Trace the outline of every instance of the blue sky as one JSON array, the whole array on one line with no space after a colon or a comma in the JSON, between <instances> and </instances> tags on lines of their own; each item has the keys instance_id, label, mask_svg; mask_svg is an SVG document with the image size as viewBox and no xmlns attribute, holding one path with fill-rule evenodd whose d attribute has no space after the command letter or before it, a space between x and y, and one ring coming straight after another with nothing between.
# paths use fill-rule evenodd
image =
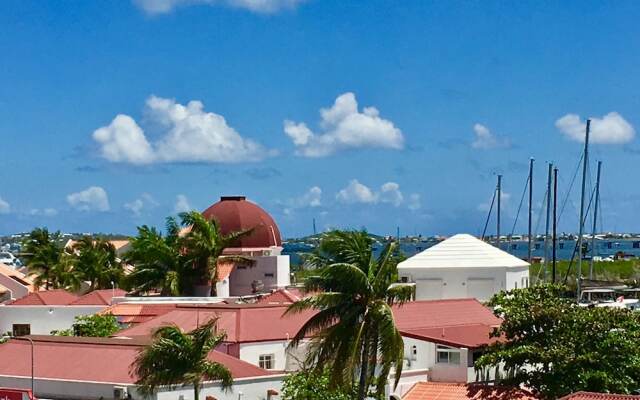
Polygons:
<instances>
[{"instance_id":1,"label":"blue sky","mask_svg":"<svg viewBox=\"0 0 640 400\"><path fill-rule=\"evenodd\" d=\"M640 146L637 135L640 88L640 5L634 1L602 2L472 2L285 0L149 0L98 2L6 0L0 3L0 235L45 225L54 230L133 233L139 224L162 225L164 217L184 208L204 209L222 195L243 194L271 212L287 237L310 233L314 217L319 228L364 226L377 233L393 233L398 225L403 233L444 234L481 231L497 173L504 173L505 231L510 231L526 177L528 158L535 157L535 201L538 208L544 197L547 161L553 160L560 168L560 195L563 200L578 162L583 119L594 117L592 171L598 158L604 161L602 196L603 229L638 231L640 191L634 175L640 170ZM577 184L559 224L562 231L576 230Z\"/></svg>"}]
</instances>

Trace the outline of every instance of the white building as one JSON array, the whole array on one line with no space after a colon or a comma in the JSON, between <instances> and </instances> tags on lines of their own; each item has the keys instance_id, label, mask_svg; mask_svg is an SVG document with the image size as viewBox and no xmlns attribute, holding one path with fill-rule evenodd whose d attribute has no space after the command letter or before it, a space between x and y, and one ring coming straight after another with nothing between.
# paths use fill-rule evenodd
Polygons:
<instances>
[{"instance_id":1,"label":"white building","mask_svg":"<svg viewBox=\"0 0 640 400\"><path fill-rule=\"evenodd\" d=\"M398 264L398 271L400 279L405 282L414 282L416 286L416 300L463 298L476 298L484 302L499 291L528 287L529 283L529 264L514 256L468 234L458 234Z\"/></svg>"},{"instance_id":2,"label":"white building","mask_svg":"<svg viewBox=\"0 0 640 400\"><path fill-rule=\"evenodd\" d=\"M122 296L125 292L119 289L97 290L83 296L79 296L60 289L45 291L37 291L30 294L9 304L0 305L0 336L8 334L12 336L19 336L32 334L47 335L54 331L64 330L72 327L76 317L96 314L109 306L113 296Z\"/></svg>"}]
</instances>

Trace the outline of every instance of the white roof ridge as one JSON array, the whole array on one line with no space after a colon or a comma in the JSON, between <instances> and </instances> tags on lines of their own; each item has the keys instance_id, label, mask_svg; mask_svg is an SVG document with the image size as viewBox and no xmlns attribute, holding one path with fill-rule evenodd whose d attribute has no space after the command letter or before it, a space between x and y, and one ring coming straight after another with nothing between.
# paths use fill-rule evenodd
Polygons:
<instances>
[{"instance_id":1,"label":"white roof ridge","mask_svg":"<svg viewBox=\"0 0 640 400\"><path fill-rule=\"evenodd\" d=\"M489 268L493 267L512 268L529 267L528 263L504 251L469 234L457 234L399 263L398 268Z\"/></svg>"}]
</instances>

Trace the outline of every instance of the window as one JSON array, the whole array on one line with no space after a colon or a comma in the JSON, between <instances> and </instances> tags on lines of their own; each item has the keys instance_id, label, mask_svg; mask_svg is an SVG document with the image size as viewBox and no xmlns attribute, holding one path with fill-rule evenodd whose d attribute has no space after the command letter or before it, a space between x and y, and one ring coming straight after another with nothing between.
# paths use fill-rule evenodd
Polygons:
<instances>
[{"instance_id":1,"label":"window","mask_svg":"<svg viewBox=\"0 0 640 400\"><path fill-rule=\"evenodd\" d=\"M20 336L29 335L30 333L30 324L13 324L13 336Z\"/></svg>"},{"instance_id":2,"label":"window","mask_svg":"<svg viewBox=\"0 0 640 400\"><path fill-rule=\"evenodd\" d=\"M511 244L511 250L517 250L517 244Z\"/></svg>"},{"instance_id":3,"label":"window","mask_svg":"<svg viewBox=\"0 0 640 400\"><path fill-rule=\"evenodd\" d=\"M441 363L459 365L460 363L460 351L459 349L441 345L437 345L436 352L436 362Z\"/></svg>"},{"instance_id":4,"label":"window","mask_svg":"<svg viewBox=\"0 0 640 400\"><path fill-rule=\"evenodd\" d=\"M268 277L273 278L274 276L274 274L272 273L266 273L265 272L264 277Z\"/></svg>"},{"instance_id":5,"label":"window","mask_svg":"<svg viewBox=\"0 0 640 400\"><path fill-rule=\"evenodd\" d=\"M274 368L274 362L275 364L274 358L275 358L273 354L270 354L266 355L260 355L259 358L259 367L265 369L269 370Z\"/></svg>"},{"instance_id":6,"label":"window","mask_svg":"<svg viewBox=\"0 0 640 400\"><path fill-rule=\"evenodd\" d=\"M514 282L515 286L515 287L513 288L518 289L518 282L516 282L518 281Z\"/></svg>"},{"instance_id":7,"label":"window","mask_svg":"<svg viewBox=\"0 0 640 400\"><path fill-rule=\"evenodd\" d=\"M244 270L248 268L244 265L238 265L237 264L236 269L240 270Z\"/></svg>"},{"instance_id":8,"label":"window","mask_svg":"<svg viewBox=\"0 0 640 400\"><path fill-rule=\"evenodd\" d=\"M638 249L636 248L640 248L640 241L634 241L632 247Z\"/></svg>"},{"instance_id":9,"label":"window","mask_svg":"<svg viewBox=\"0 0 640 400\"><path fill-rule=\"evenodd\" d=\"M612 247L612 242L607 242L606 245L607 249L611 249Z\"/></svg>"},{"instance_id":10,"label":"window","mask_svg":"<svg viewBox=\"0 0 640 400\"><path fill-rule=\"evenodd\" d=\"M565 243L561 242L559 244L559 249L564 249L564 244Z\"/></svg>"},{"instance_id":11,"label":"window","mask_svg":"<svg viewBox=\"0 0 640 400\"><path fill-rule=\"evenodd\" d=\"M403 276L400 278L400 282L403 283L408 283L409 281L409 277L405 276Z\"/></svg>"},{"instance_id":12,"label":"window","mask_svg":"<svg viewBox=\"0 0 640 400\"><path fill-rule=\"evenodd\" d=\"M534 245L534 246L536 250L539 250L541 248L541 244L537 243Z\"/></svg>"},{"instance_id":13,"label":"window","mask_svg":"<svg viewBox=\"0 0 640 400\"><path fill-rule=\"evenodd\" d=\"M417 346L415 345L414 344L411 348L412 360L417 360Z\"/></svg>"}]
</instances>

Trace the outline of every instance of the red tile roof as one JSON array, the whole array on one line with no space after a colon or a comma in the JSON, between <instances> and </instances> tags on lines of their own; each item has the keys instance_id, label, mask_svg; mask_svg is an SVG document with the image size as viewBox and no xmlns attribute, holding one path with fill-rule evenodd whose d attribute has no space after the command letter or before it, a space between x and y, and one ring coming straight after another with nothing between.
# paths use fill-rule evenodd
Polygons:
<instances>
[{"instance_id":1,"label":"red tile roof","mask_svg":"<svg viewBox=\"0 0 640 400\"><path fill-rule=\"evenodd\" d=\"M520 389L491 386L479 384L448 383L432 382L417 382L402 398L402 400L467 400L471 399L478 400L535 400L536 398L530 393Z\"/></svg>"},{"instance_id":2,"label":"red tile roof","mask_svg":"<svg viewBox=\"0 0 640 400\"><path fill-rule=\"evenodd\" d=\"M56 289L54 290L42 291L30 293L29 295L10 303L10 305L68 305L78 299L78 296L63 289Z\"/></svg>"},{"instance_id":3,"label":"red tile roof","mask_svg":"<svg viewBox=\"0 0 640 400\"><path fill-rule=\"evenodd\" d=\"M493 329L502 323L500 319L495 316L491 310L483 305L475 299L452 299L450 300L420 301L407 303L402 306L394 308L394 315L398 328L404 336L456 347L477 348L499 340L489 336Z\"/></svg>"},{"instance_id":4,"label":"red tile roof","mask_svg":"<svg viewBox=\"0 0 640 400\"><path fill-rule=\"evenodd\" d=\"M129 303L117 303L101 311L100 314L110 314L120 318L136 318L142 320L147 320L167 313L175 309L176 305L175 303L163 304L151 304Z\"/></svg>"},{"instance_id":5,"label":"red tile roof","mask_svg":"<svg viewBox=\"0 0 640 400\"><path fill-rule=\"evenodd\" d=\"M95 290L88 293L80 297L76 300L69 304L71 305L111 305L113 297L121 297L126 296L127 292L121 289L105 289L103 290Z\"/></svg>"},{"instance_id":6,"label":"red tile roof","mask_svg":"<svg viewBox=\"0 0 640 400\"><path fill-rule=\"evenodd\" d=\"M218 318L218 329L225 331L227 335L227 341L236 343L285 340L294 336L313 313L313 311L306 312L289 316L283 316L288 306L261 305L257 304L245 305L229 305L222 304L215 306L181 306L168 313L119 332L117 336L127 337L148 336L156 329L164 325L174 324L188 331L213 318Z\"/></svg>"},{"instance_id":7,"label":"red tile roof","mask_svg":"<svg viewBox=\"0 0 640 400\"><path fill-rule=\"evenodd\" d=\"M155 318L151 318L116 334L124 337L147 336L160 326L175 324L185 330L194 329L197 325L215 317L219 318L218 327L226 332L229 342L250 342L286 340L295 335L303 324L313 315L313 311L283 316L288 304L259 304L216 304L203 306L181 305ZM419 301L407 303L393 308L398 329L406 336L453 346L475 348L496 340L489 338L489 332L501 322L490 310L474 299L459 299L453 300Z\"/></svg>"},{"instance_id":8,"label":"red tile roof","mask_svg":"<svg viewBox=\"0 0 640 400\"><path fill-rule=\"evenodd\" d=\"M130 366L141 348L149 340L141 340L39 336L30 336L34 342L35 376L38 378L130 384L136 382L136 377L131 375ZM26 339L16 338L0 345L0 359L12 361L8 363L0 363L0 376L13 376L28 377L31 372L30 344ZM273 373L218 351L214 351L209 354L209 359L225 365L231 372L235 379L272 375ZM64 359L64 369L59 363Z\"/></svg>"},{"instance_id":9,"label":"red tile roof","mask_svg":"<svg viewBox=\"0 0 640 400\"><path fill-rule=\"evenodd\" d=\"M302 297L298 291L294 291L286 289L280 289L275 291L260 298L257 302L259 304L291 304L301 299Z\"/></svg>"},{"instance_id":10,"label":"red tile roof","mask_svg":"<svg viewBox=\"0 0 640 400\"><path fill-rule=\"evenodd\" d=\"M640 399L640 396L636 395L609 394L601 393L587 392L581 391L582 392L577 392L561 398L560 400L635 400Z\"/></svg>"}]
</instances>

